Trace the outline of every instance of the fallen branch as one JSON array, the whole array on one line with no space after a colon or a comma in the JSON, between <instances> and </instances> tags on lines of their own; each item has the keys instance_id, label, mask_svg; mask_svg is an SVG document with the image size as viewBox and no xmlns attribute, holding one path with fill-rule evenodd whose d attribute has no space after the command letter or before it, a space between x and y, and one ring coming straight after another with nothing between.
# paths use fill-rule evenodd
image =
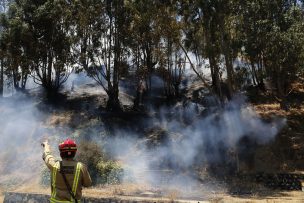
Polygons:
<instances>
[{"instance_id":1,"label":"fallen branch","mask_svg":"<svg viewBox=\"0 0 304 203\"><path fill-rule=\"evenodd\" d=\"M181 47L187 58L189 62L192 69L198 77L199 79L200 77L200 79L208 89L211 89L209 83L208 84L207 79L203 78L200 73L196 70L189 56L188 55L187 51L179 41L178 43L180 47Z\"/></svg>"}]
</instances>

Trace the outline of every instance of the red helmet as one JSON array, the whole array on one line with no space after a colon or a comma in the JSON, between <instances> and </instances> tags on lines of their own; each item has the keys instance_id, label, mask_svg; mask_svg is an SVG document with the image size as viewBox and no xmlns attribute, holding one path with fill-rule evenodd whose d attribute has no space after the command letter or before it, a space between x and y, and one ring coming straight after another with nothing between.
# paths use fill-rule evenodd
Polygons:
<instances>
[{"instance_id":1,"label":"red helmet","mask_svg":"<svg viewBox=\"0 0 304 203\"><path fill-rule=\"evenodd\" d=\"M59 144L59 148L60 154L62 158L73 158L75 155L77 150L77 146L74 140L67 138L69 139L67 139L63 142Z\"/></svg>"}]
</instances>

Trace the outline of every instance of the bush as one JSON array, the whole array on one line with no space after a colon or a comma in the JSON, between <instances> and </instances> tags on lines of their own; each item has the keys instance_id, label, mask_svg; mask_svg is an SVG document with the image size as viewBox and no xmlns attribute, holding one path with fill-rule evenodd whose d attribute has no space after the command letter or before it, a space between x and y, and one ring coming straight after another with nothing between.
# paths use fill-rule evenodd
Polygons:
<instances>
[{"instance_id":1,"label":"bush","mask_svg":"<svg viewBox=\"0 0 304 203\"><path fill-rule=\"evenodd\" d=\"M123 174L123 170L121 166L116 162L112 161L101 161L97 164L97 168L99 175L99 183L102 184L117 184L121 183L122 178Z\"/></svg>"},{"instance_id":2,"label":"bush","mask_svg":"<svg viewBox=\"0 0 304 203\"><path fill-rule=\"evenodd\" d=\"M96 166L99 162L100 160L104 160L105 158L104 152L102 151L101 147L96 144L97 143L86 141L81 141L78 145L78 149L76 155L76 159L81 162L85 164L89 167L92 166Z\"/></svg>"},{"instance_id":3,"label":"bush","mask_svg":"<svg viewBox=\"0 0 304 203\"><path fill-rule=\"evenodd\" d=\"M78 149L76 155L76 160L81 162L85 164L87 167L92 179L93 183L94 184L98 184L98 180L97 182L98 176L98 171L96 166L100 161L105 159L104 153L101 148L101 147L96 144L95 142L85 141L81 141L78 145Z\"/></svg>"},{"instance_id":4,"label":"bush","mask_svg":"<svg viewBox=\"0 0 304 203\"><path fill-rule=\"evenodd\" d=\"M123 171L120 165L117 163L111 160L107 160L106 156L104 152L101 147L94 142L85 141L81 141L78 146L78 150L76 159L86 165L91 176L94 185L99 184L116 184L120 182L121 180L122 175Z\"/></svg>"}]
</instances>

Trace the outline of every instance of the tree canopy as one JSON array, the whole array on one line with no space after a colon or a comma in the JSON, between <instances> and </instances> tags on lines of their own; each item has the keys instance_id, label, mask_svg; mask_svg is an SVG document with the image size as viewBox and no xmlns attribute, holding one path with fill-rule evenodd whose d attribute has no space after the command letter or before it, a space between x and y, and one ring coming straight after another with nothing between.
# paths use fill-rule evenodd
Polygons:
<instances>
[{"instance_id":1,"label":"tree canopy","mask_svg":"<svg viewBox=\"0 0 304 203\"><path fill-rule=\"evenodd\" d=\"M185 68L190 68L202 82L222 101L229 100L235 93L248 84L263 87L265 79L270 81L274 96L281 101L291 92L291 85L303 71L304 41L303 1L276 0L272 1L258 0L249 1L233 0L211 0L207 1L189 0L152 1L148 0L85 0L81 1L57 0L18 0L9 2L2 0L0 5L2 10L0 26L1 33L0 54L1 65L0 78L0 95L3 95L4 78L8 78L17 90L25 89L28 78L32 77L35 82L43 87L50 97L56 94L66 81L72 71L80 72L84 71L99 83L108 95L108 109L120 109L119 86L121 78L133 75L133 82L138 84L143 80L150 91L153 81L151 77L157 74L164 82L164 95L170 98L179 98L181 81L186 77ZM138 105L138 97L134 100L134 105ZM210 77L205 74L206 70L210 70Z\"/></svg>"}]
</instances>

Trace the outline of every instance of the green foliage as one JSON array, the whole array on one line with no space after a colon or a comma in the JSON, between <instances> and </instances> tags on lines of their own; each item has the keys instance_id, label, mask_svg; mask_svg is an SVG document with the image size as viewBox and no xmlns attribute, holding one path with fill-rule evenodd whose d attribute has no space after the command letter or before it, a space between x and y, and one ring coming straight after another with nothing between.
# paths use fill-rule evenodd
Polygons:
<instances>
[{"instance_id":1,"label":"green foliage","mask_svg":"<svg viewBox=\"0 0 304 203\"><path fill-rule=\"evenodd\" d=\"M295 80L300 69L303 65L303 51L304 46L303 29L303 12L299 6L289 1L275 0L277 1L258 1L242 2L241 5L240 15L243 19L241 31L243 29L243 42L245 50L245 57L246 55L253 64L258 63L260 67L258 71L260 77L257 77L257 81L260 83L264 77L270 78L276 91L278 97L285 97L289 90L291 83Z\"/></svg>"},{"instance_id":2,"label":"green foliage","mask_svg":"<svg viewBox=\"0 0 304 203\"><path fill-rule=\"evenodd\" d=\"M97 181L101 184L117 184L121 183L123 174L123 170L121 166L117 162L113 161L100 161L97 165L96 167L98 171L99 175L99 181Z\"/></svg>"},{"instance_id":3,"label":"green foliage","mask_svg":"<svg viewBox=\"0 0 304 203\"><path fill-rule=\"evenodd\" d=\"M56 1L46 0L42 1L22 0L11 4L6 16L6 20L2 20L4 27L2 34L2 49L4 53L6 63L7 75L13 79L14 87L18 90L20 87L24 90L29 73L33 78L35 83L40 84L49 93L56 93L69 76L69 72L73 69L67 67L72 61L70 38L70 25L66 24L69 11L67 3L62 1Z\"/></svg>"},{"instance_id":4,"label":"green foliage","mask_svg":"<svg viewBox=\"0 0 304 203\"><path fill-rule=\"evenodd\" d=\"M101 148L95 143L87 141L82 141L78 144L78 148L76 156L76 160L77 160L83 163L87 166L91 176L93 183L93 184L97 184L98 172L98 171L96 167L99 162L100 161L104 159L104 154Z\"/></svg>"},{"instance_id":5,"label":"green foliage","mask_svg":"<svg viewBox=\"0 0 304 203\"><path fill-rule=\"evenodd\" d=\"M230 93L237 91L242 86L237 84L240 72L234 67L235 58L241 58L249 64L248 73L254 84L262 84L264 78L270 78L276 90L276 96L283 97L288 93L291 84L303 70L304 52L304 23L303 5L298 1L276 0L271 1L261 0L244 1L240 0L195 1L176 0L172 1L130 0L121 1L117 0L109 1L87 0L80 1L48 0L20 0L12 3L6 13L0 17L1 21L1 41L0 45L1 71L5 70L5 75L11 78L16 89L24 87L30 74L47 92L56 92L68 78L69 74L73 69L77 72L86 71L88 75L97 81L105 91L109 98L108 105L109 109L120 109L119 94L119 82L122 77L128 77L130 73L134 73L136 77L135 83L142 79L147 80L148 91L152 85L151 78L156 69L165 82L164 91L167 95L178 94L180 82L184 75L183 69L187 62L185 56L189 50L196 56L192 68L199 77L202 71L195 69L196 65L202 64L203 60L208 59L209 63L206 67L211 69L211 86L221 98L221 83L226 80ZM226 72L227 80L221 79L221 72Z\"/></svg>"},{"instance_id":6,"label":"green foliage","mask_svg":"<svg viewBox=\"0 0 304 203\"><path fill-rule=\"evenodd\" d=\"M93 184L116 184L120 182L121 180L123 171L121 166L119 164L112 160L108 160L101 147L94 142L83 141L79 143L78 148L77 155L76 159L87 165L89 171L93 182Z\"/></svg>"}]
</instances>

